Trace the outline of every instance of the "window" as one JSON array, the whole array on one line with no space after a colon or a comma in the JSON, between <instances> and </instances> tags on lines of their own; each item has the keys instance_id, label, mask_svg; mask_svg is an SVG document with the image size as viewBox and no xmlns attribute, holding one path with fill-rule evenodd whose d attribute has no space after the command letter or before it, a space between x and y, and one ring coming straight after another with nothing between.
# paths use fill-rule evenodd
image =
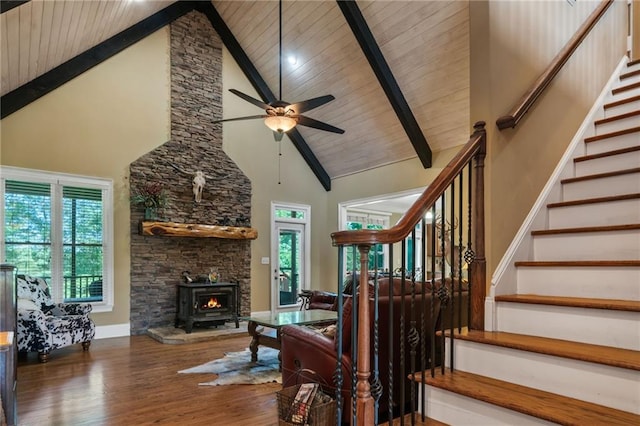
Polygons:
<instances>
[{"instance_id":1,"label":"window","mask_svg":"<svg viewBox=\"0 0 640 426\"><path fill-rule=\"evenodd\" d=\"M57 302L91 302L98 310L106 310L112 306L113 295L112 274L112 184L110 180L3 167L1 180L2 224L0 244L4 261L17 266L19 274L26 274L46 279L52 289L52 298Z\"/></svg>"},{"instance_id":2,"label":"window","mask_svg":"<svg viewBox=\"0 0 640 426\"><path fill-rule=\"evenodd\" d=\"M372 229L377 230L389 228L389 216L382 213L372 213L364 211L348 210L346 220L345 229L349 230ZM368 253L369 263L368 267L370 271L377 269L381 271L388 265L388 248L381 244L373 245ZM346 266L346 271L360 270L359 252L355 249L355 257L353 249L349 248L345 250Z\"/></svg>"}]
</instances>

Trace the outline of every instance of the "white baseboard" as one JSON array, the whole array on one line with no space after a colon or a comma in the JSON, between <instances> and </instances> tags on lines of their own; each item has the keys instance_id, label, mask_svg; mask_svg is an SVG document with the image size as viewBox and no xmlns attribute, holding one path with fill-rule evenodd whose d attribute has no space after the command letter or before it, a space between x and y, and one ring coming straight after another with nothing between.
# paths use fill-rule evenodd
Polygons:
<instances>
[{"instance_id":1,"label":"white baseboard","mask_svg":"<svg viewBox=\"0 0 640 426\"><path fill-rule=\"evenodd\" d=\"M130 336L130 323L126 323L122 324L118 324L101 326L96 326L96 333L94 339L100 339L116 337Z\"/></svg>"}]
</instances>

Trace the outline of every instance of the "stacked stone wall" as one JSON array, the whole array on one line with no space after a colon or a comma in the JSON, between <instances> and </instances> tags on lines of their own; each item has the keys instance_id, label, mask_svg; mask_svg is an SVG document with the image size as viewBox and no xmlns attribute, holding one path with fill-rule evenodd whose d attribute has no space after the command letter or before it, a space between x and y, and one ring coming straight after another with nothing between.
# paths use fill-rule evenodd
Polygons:
<instances>
[{"instance_id":1,"label":"stacked stone wall","mask_svg":"<svg viewBox=\"0 0 640 426\"><path fill-rule=\"evenodd\" d=\"M251 212L251 182L223 150L221 125L212 122L222 117L222 43L205 16L197 12L191 13L171 23L171 140L143 156L130 165L130 182L132 190L147 184L161 183L167 194L167 207L158 214L170 222L205 224L250 224ZM242 315L250 314L250 241L209 238L140 236L137 227L144 216L143 207L131 204L131 334L144 334L148 328L160 327L174 324L176 309L176 284L180 282L182 271L190 271L192 275L207 274L212 267L217 269L223 282L236 281L240 283ZM205 172L206 181L201 202L195 203L191 180L196 171Z\"/></svg>"}]
</instances>

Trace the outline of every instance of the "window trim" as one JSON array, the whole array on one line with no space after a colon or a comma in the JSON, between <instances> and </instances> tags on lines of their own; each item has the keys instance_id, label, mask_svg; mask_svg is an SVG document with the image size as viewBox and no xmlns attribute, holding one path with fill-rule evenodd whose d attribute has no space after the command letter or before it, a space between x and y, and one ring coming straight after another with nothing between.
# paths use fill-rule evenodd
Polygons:
<instances>
[{"instance_id":1,"label":"window trim","mask_svg":"<svg viewBox=\"0 0 640 426\"><path fill-rule=\"evenodd\" d=\"M14 167L10 166L0 166L0 254L6 262L4 229L5 217L5 180L14 180L38 183L52 184L51 201L51 232L52 248L51 271L52 276L58 277L62 275L62 186L77 186L98 189L102 190L103 210L102 220L103 232L103 300L98 302L90 302L93 308L93 312L107 312L113 310L114 298L114 230L113 197L113 180L111 179ZM61 302L63 297L61 284L52 279L51 285L52 299L56 302Z\"/></svg>"}]
</instances>

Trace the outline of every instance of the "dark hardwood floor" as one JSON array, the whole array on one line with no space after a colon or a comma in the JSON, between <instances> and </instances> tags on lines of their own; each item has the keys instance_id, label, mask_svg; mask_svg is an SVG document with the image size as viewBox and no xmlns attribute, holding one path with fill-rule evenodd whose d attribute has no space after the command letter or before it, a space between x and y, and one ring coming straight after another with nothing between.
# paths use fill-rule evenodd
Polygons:
<instances>
[{"instance_id":1,"label":"dark hardwood floor","mask_svg":"<svg viewBox=\"0 0 640 426\"><path fill-rule=\"evenodd\" d=\"M211 376L196 374L177 374L180 370L222 357L224 352L241 350L249 346L249 336L209 342L178 345L162 344L145 335L95 340L88 352L83 352L80 344L52 351L49 363L40 364L35 353L18 360L18 421L20 426L141 425L195 425L252 426L277 425L276 392L282 388L279 384L214 386L197 386L200 382L212 380ZM441 425L433 421L422 422L416 424ZM405 424L411 424L407 417Z\"/></svg>"},{"instance_id":2,"label":"dark hardwood floor","mask_svg":"<svg viewBox=\"0 0 640 426\"><path fill-rule=\"evenodd\" d=\"M273 425L277 424L276 392L282 387L278 384L218 386L198 386L199 382L211 380L199 374L177 374L179 370L194 366L223 356L223 352L241 350L249 346L249 336L211 342L177 345L162 344L146 336L126 337L95 340L88 352L83 352L80 345L60 349L52 352L49 363L39 364L35 353L18 361L18 417L20 425L58 425L62 426L95 425Z\"/></svg>"}]
</instances>

